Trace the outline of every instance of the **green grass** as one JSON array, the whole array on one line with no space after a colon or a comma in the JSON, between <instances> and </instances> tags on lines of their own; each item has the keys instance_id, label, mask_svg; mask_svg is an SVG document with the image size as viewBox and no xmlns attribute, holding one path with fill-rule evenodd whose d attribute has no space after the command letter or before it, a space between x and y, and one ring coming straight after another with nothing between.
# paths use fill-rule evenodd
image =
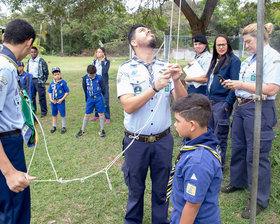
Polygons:
<instances>
[{"instance_id":1,"label":"green grass","mask_svg":"<svg viewBox=\"0 0 280 224\"><path fill-rule=\"evenodd\" d=\"M70 89L70 93L66 100L67 116L67 132L63 136L60 132L61 120L58 116L58 130L53 134L49 134L52 126L51 118L50 103L48 103L49 112L47 117L40 119L45 132L49 151L59 178L68 179L85 177L102 169L116 156L122 151L123 126L123 110L116 96L116 76L119 65L128 58L111 58L111 67L109 72L110 82L110 90L111 124L105 126L106 138L98 137L99 122L89 122L87 129L87 135L77 140L75 134L80 130L85 109L85 102L82 87L82 77L86 72L86 68L93 60L89 57L63 57L43 56L49 64L49 68L57 66L61 68L63 77L67 82ZM31 183L32 205L32 223L92 223L96 224L111 223L122 223L126 208L127 196L128 191L123 179L121 168L124 158L120 158L109 170L109 176L114 190L109 189L105 174L101 173L82 182L78 181L62 184L55 182L35 182ZM271 156L272 166L272 193L269 206L257 219L257 223L280 223L280 188L279 184L280 170L280 146L279 142L280 132L277 128ZM227 195L220 193L220 202L222 223L249 223L249 221L242 219L240 215L247 202L248 190ZM36 153L31 167L30 174L35 176L39 179L55 179L52 169L47 156L41 132ZM144 216L144 224L150 223L151 211L151 181L147 177ZM175 140L173 158L177 155L179 147L177 145L181 140L172 125L172 132ZM227 160L227 165L224 177L224 185L229 183L229 173L230 151L228 149ZM34 148L25 148L27 165L29 163ZM51 74L48 83L52 80ZM279 109L279 100L276 105ZM179 63L184 66L184 61ZM170 213L173 208L170 206Z\"/></svg>"}]
</instances>

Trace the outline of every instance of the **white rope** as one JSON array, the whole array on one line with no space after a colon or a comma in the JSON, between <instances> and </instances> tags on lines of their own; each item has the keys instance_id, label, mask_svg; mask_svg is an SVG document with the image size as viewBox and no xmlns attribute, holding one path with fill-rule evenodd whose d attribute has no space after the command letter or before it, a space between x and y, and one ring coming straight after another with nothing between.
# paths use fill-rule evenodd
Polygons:
<instances>
[{"instance_id":1,"label":"white rope","mask_svg":"<svg viewBox=\"0 0 280 224\"><path fill-rule=\"evenodd\" d=\"M170 31L169 38L168 53L168 62L169 60L170 55L171 51L170 53L171 46L172 34L173 18L174 4L176 3L172 3L171 20L170 18Z\"/></svg>"},{"instance_id":2,"label":"white rope","mask_svg":"<svg viewBox=\"0 0 280 224\"><path fill-rule=\"evenodd\" d=\"M83 183L86 179L90 178L100 173L105 173L110 190L112 190L112 185L109 176L108 172L109 170L114 164L126 151L133 143L136 139L138 139L144 128L148 125L150 121L154 116L157 111L163 95L163 90L160 95L160 97L154 109L154 112L150 114L149 118L147 120L143 126L143 127L139 129L136 133L138 133L137 135L133 136L128 136L133 139L132 140L128 146L120 153L104 168L94 173L84 177L80 178L76 178L72 179L64 180L62 178L58 178L57 173L55 169L52 161L48 151L47 144L43 128L36 115L32 110L31 108L31 104L30 103L28 104L30 109L37 120L43 134L43 136L45 144L45 148L47 152L48 157L54 172L56 179L54 180L50 179L46 180L34 180L31 182L51 182L66 183L75 181L79 181ZM33 153L28 167L27 176L29 171L33 160L37 145L37 143L36 142L33 152ZM35 130L37 135L37 130L34 125Z\"/></svg>"},{"instance_id":3,"label":"white rope","mask_svg":"<svg viewBox=\"0 0 280 224\"><path fill-rule=\"evenodd\" d=\"M178 24L177 39L177 43L176 58L176 62L177 64L178 57L178 53L179 43L180 29L181 14L181 6L182 0L180 0L179 13Z\"/></svg>"}]
</instances>

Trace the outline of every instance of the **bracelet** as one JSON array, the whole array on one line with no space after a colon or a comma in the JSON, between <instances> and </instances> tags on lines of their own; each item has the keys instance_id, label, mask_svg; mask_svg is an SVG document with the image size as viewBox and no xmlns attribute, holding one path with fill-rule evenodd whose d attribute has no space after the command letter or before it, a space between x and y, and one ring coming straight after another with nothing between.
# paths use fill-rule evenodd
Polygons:
<instances>
[{"instance_id":1,"label":"bracelet","mask_svg":"<svg viewBox=\"0 0 280 224\"><path fill-rule=\"evenodd\" d=\"M153 81L152 85L152 89L156 92L158 92L160 91L155 88L155 83Z\"/></svg>"}]
</instances>

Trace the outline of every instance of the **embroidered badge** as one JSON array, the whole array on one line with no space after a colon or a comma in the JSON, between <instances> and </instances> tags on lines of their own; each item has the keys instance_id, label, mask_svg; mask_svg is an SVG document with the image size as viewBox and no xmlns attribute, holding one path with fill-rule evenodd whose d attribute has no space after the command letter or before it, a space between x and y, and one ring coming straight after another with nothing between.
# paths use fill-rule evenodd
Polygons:
<instances>
[{"instance_id":1,"label":"embroidered badge","mask_svg":"<svg viewBox=\"0 0 280 224\"><path fill-rule=\"evenodd\" d=\"M134 70L130 73L133 75L136 75L138 72L138 70Z\"/></svg>"},{"instance_id":2,"label":"embroidered badge","mask_svg":"<svg viewBox=\"0 0 280 224\"><path fill-rule=\"evenodd\" d=\"M255 81L256 79L256 75L251 75L251 81Z\"/></svg>"},{"instance_id":3,"label":"embroidered badge","mask_svg":"<svg viewBox=\"0 0 280 224\"><path fill-rule=\"evenodd\" d=\"M193 184L188 183L186 191L186 193L191 194L189 195L195 196L196 192L196 186L192 185Z\"/></svg>"},{"instance_id":4,"label":"embroidered badge","mask_svg":"<svg viewBox=\"0 0 280 224\"><path fill-rule=\"evenodd\" d=\"M169 92L169 85L168 85L164 88L165 90L165 92Z\"/></svg>"},{"instance_id":5,"label":"embroidered badge","mask_svg":"<svg viewBox=\"0 0 280 224\"><path fill-rule=\"evenodd\" d=\"M191 178L193 180L197 180L196 175L195 176L194 172Z\"/></svg>"},{"instance_id":6,"label":"embroidered badge","mask_svg":"<svg viewBox=\"0 0 280 224\"><path fill-rule=\"evenodd\" d=\"M1 76L0 77L0 82L1 82L5 85L9 84L8 83L8 82L5 77Z\"/></svg>"},{"instance_id":7,"label":"embroidered badge","mask_svg":"<svg viewBox=\"0 0 280 224\"><path fill-rule=\"evenodd\" d=\"M141 86L135 86L134 88L134 92L136 95L141 93L142 91L142 90Z\"/></svg>"},{"instance_id":8,"label":"embroidered badge","mask_svg":"<svg viewBox=\"0 0 280 224\"><path fill-rule=\"evenodd\" d=\"M62 93L62 90L60 90L59 93Z\"/></svg>"}]
</instances>

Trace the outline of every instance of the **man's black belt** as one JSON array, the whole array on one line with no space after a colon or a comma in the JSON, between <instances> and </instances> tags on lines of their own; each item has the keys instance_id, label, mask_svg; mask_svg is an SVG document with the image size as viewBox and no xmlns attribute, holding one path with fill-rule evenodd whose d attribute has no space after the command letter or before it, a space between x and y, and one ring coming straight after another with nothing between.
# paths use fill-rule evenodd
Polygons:
<instances>
[{"instance_id":1,"label":"man's black belt","mask_svg":"<svg viewBox=\"0 0 280 224\"><path fill-rule=\"evenodd\" d=\"M154 135L139 135L137 140L140 141L148 143L155 142L162 138L170 133L170 128L169 128L164 131L158 134ZM125 136L129 137L130 136L137 136L137 134L132 133L126 130L125 131Z\"/></svg>"},{"instance_id":2,"label":"man's black belt","mask_svg":"<svg viewBox=\"0 0 280 224\"><path fill-rule=\"evenodd\" d=\"M21 134L21 130L18 129L16 130L5 132L0 133L0 138L6 138L14 136L17 136Z\"/></svg>"}]
</instances>

